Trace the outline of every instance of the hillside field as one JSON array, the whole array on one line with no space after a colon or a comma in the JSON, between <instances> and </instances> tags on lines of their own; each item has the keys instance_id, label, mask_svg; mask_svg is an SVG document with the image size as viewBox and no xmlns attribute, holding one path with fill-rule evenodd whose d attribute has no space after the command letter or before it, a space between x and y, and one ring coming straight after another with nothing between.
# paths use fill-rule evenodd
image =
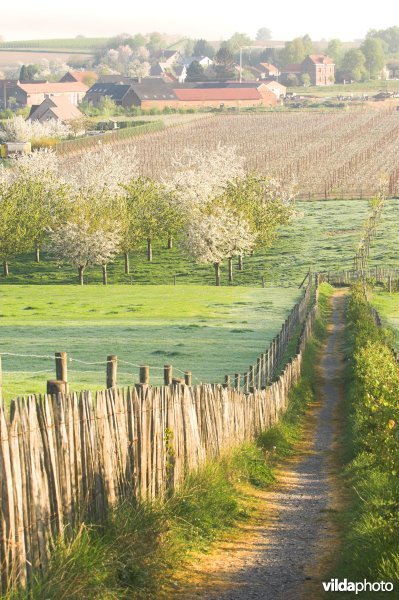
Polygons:
<instances>
[{"instance_id":1,"label":"hillside field","mask_svg":"<svg viewBox=\"0 0 399 600\"><path fill-rule=\"evenodd\" d=\"M38 358L3 356L3 394L6 401L17 394L44 392L46 379L55 379L54 352L67 351L70 358L103 364L87 365L76 361L68 364L71 389L97 389L105 387L106 359L107 354L117 354L119 358L138 366L119 364L118 384L126 385L138 382L139 364L150 364L150 381L155 385L163 382L163 364L172 364L176 369L193 371L193 381L222 382L225 374L245 371L268 346L301 293L297 288L213 288L206 286L110 286L106 288L95 286L8 286L1 289L0 340L0 352L44 356L50 358ZM184 376L175 369L175 377Z\"/></svg>"},{"instance_id":2,"label":"hillside field","mask_svg":"<svg viewBox=\"0 0 399 600\"><path fill-rule=\"evenodd\" d=\"M136 147L141 173L159 179L168 174L173 167L173 156L183 151L188 146L205 152L220 145L236 146L238 155L245 157L245 170L254 170L264 175L273 176L285 183L297 182L302 199L345 198L364 197L378 190L382 173L388 174L390 193L399 195L399 167L398 150L399 128L399 111L362 109L325 112L317 111L290 112L286 111L251 112L241 113L229 110L217 114L211 119L206 119L164 130L126 142L115 143L122 149L128 142Z\"/></svg>"}]
</instances>

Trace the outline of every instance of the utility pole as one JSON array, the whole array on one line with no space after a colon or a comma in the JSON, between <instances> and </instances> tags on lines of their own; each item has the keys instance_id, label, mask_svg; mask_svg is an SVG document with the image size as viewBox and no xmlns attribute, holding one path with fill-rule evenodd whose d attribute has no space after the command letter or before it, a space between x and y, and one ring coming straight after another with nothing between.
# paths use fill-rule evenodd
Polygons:
<instances>
[{"instance_id":1,"label":"utility pole","mask_svg":"<svg viewBox=\"0 0 399 600\"><path fill-rule=\"evenodd\" d=\"M240 46L239 53L239 83L242 83L242 50L245 49L260 49L264 50L266 48L263 46L256 46L250 45L252 46Z\"/></svg>"}]
</instances>

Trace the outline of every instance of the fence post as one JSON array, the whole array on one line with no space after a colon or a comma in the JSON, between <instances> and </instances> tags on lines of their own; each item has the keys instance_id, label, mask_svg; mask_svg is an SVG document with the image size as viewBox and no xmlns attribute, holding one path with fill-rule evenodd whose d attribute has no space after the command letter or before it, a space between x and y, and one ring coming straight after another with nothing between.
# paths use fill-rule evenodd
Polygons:
<instances>
[{"instance_id":1,"label":"fence post","mask_svg":"<svg viewBox=\"0 0 399 600\"><path fill-rule=\"evenodd\" d=\"M262 386L262 358L263 357L259 356L256 360L256 386L259 391Z\"/></svg>"},{"instance_id":2,"label":"fence post","mask_svg":"<svg viewBox=\"0 0 399 600\"><path fill-rule=\"evenodd\" d=\"M139 374L140 380L140 384L150 385L149 384L149 366L146 366L142 365L141 367L140 365L140 370Z\"/></svg>"},{"instance_id":3,"label":"fence post","mask_svg":"<svg viewBox=\"0 0 399 600\"><path fill-rule=\"evenodd\" d=\"M55 354L56 366L56 376L57 380L65 382L67 382L67 353L65 352L56 352Z\"/></svg>"},{"instance_id":4,"label":"fence post","mask_svg":"<svg viewBox=\"0 0 399 600\"><path fill-rule=\"evenodd\" d=\"M240 374L236 373L235 376L235 389L239 390L240 388L240 378L241 380Z\"/></svg>"},{"instance_id":5,"label":"fence post","mask_svg":"<svg viewBox=\"0 0 399 600\"><path fill-rule=\"evenodd\" d=\"M255 389L255 368L253 364L252 366L251 364L249 373L250 373L249 377L249 381L250 391L254 391L252 390Z\"/></svg>"},{"instance_id":6,"label":"fence post","mask_svg":"<svg viewBox=\"0 0 399 600\"><path fill-rule=\"evenodd\" d=\"M262 353L261 358L262 371L261 374L261 387L265 387L266 385L266 364L267 366L266 359L266 353Z\"/></svg>"},{"instance_id":7,"label":"fence post","mask_svg":"<svg viewBox=\"0 0 399 600\"><path fill-rule=\"evenodd\" d=\"M0 356L0 403L2 400L2 364L1 353Z\"/></svg>"},{"instance_id":8,"label":"fence post","mask_svg":"<svg viewBox=\"0 0 399 600\"><path fill-rule=\"evenodd\" d=\"M249 391L249 377L248 372L245 372L244 375L244 392L248 393Z\"/></svg>"},{"instance_id":9,"label":"fence post","mask_svg":"<svg viewBox=\"0 0 399 600\"><path fill-rule=\"evenodd\" d=\"M170 385L172 382L172 365L164 365L164 385Z\"/></svg>"},{"instance_id":10,"label":"fence post","mask_svg":"<svg viewBox=\"0 0 399 600\"><path fill-rule=\"evenodd\" d=\"M191 386L192 384L192 375L191 371L186 371L184 377L185 383L187 386Z\"/></svg>"},{"instance_id":11,"label":"fence post","mask_svg":"<svg viewBox=\"0 0 399 600\"><path fill-rule=\"evenodd\" d=\"M106 385L107 389L116 387L117 383L117 355L108 355L107 358L107 370Z\"/></svg>"},{"instance_id":12,"label":"fence post","mask_svg":"<svg viewBox=\"0 0 399 600\"><path fill-rule=\"evenodd\" d=\"M225 375L224 382L224 387L229 388L231 384L231 380L230 375Z\"/></svg>"},{"instance_id":13,"label":"fence post","mask_svg":"<svg viewBox=\"0 0 399 600\"><path fill-rule=\"evenodd\" d=\"M391 275L389 275L388 280L389 293L392 293L392 279Z\"/></svg>"}]
</instances>

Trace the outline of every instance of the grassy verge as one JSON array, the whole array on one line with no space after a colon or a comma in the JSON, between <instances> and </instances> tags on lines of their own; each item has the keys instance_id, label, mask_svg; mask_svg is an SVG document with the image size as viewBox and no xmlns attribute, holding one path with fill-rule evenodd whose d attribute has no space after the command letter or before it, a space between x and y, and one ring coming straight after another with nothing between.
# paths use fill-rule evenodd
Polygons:
<instances>
[{"instance_id":1,"label":"grassy verge","mask_svg":"<svg viewBox=\"0 0 399 600\"><path fill-rule=\"evenodd\" d=\"M108 522L104 527L83 525L70 540L60 541L54 550L46 577L34 585L29 596L21 591L5 596L6 600L82 600L141 599L170 597L173 574L194 553L206 552L214 541L241 521L249 519L253 508L243 491L242 483L262 489L274 481L274 468L279 461L295 452L295 446L301 435L303 417L307 406L314 398L314 366L320 342L324 334L326 317L328 313L328 298L332 289L324 283L320 296L320 312L315 328L315 337L308 343L303 362L303 372L299 384L291 391L289 409L277 425L264 433L256 440L243 445L188 477L182 487L171 497L164 502L133 504L125 502L111 514Z\"/></svg>"},{"instance_id":2,"label":"grassy verge","mask_svg":"<svg viewBox=\"0 0 399 600\"><path fill-rule=\"evenodd\" d=\"M349 502L343 516L344 541L339 562L335 571L331 576L342 580L346 578L350 581L362 581L366 578L369 582L390 581L395 585L390 597L399 598L399 578L398 574L399 558L399 485L398 476L399 466L398 407L399 385L399 370L389 346L391 335L386 331L376 326L360 289L354 288L348 307L348 315L346 393L347 426L344 438L344 478L347 488L351 490ZM362 598L370 600L380 596L372 591L362 593ZM339 598L352 598L353 594L339 592Z\"/></svg>"}]
</instances>

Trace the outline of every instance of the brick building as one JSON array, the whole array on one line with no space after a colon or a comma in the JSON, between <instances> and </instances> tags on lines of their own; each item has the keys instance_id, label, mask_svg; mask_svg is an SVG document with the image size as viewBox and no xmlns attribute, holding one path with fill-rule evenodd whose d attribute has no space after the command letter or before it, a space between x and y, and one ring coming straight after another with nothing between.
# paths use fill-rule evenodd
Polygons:
<instances>
[{"instance_id":1,"label":"brick building","mask_svg":"<svg viewBox=\"0 0 399 600\"><path fill-rule=\"evenodd\" d=\"M223 106L237 107L244 106L273 106L279 103L279 94L269 89L267 82L192 82L186 83L168 82L160 78L145 78L140 81L134 81L129 84L107 84L98 82L90 88L86 95L85 99L94 105L98 105L101 97L107 96L112 98L117 104L124 106L135 106L145 109L155 108L161 110L167 107L172 108L195 108L206 107L219 108Z\"/></svg>"},{"instance_id":2,"label":"brick building","mask_svg":"<svg viewBox=\"0 0 399 600\"><path fill-rule=\"evenodd\" d=\"M301 64L301 70L302 74L307 73L310 77L311 84L315 86L330 85L334 83L335 79L335 65L332 60L332 59L327 56L322 54L307 56Z\"/></svg>"},{"instance_id":3,"label":"brick building","mask_svg":"<svg viewBox=\"0 0 399 600\"><path fill-rule=\"evenodd\" d=\"M89 87L80 82L73 81L71 82L43 82L34 82L24 83L18 82L17 86L18 90L18 104L21 106L26 106L39 105L47 98L62 96L66 98L76 107L83 99Z\"/></svg>"},{"instance_id":4,"label":"brick building","mask_svg":"<svg viewBox=\"0 0 399 600\"><path fill-rule=\"evenodd\" d=\"M300 63L291 64L282 69L281 76L281 81L284 83L288 83L291 75L295 75L300 85L301 82L301 77L305 74L309 75L311 85L317 86L330 85L334 83L335 79L335 65L330 57L322 54L315 55L309 55Z\"/></svg>"}]
</instances>

